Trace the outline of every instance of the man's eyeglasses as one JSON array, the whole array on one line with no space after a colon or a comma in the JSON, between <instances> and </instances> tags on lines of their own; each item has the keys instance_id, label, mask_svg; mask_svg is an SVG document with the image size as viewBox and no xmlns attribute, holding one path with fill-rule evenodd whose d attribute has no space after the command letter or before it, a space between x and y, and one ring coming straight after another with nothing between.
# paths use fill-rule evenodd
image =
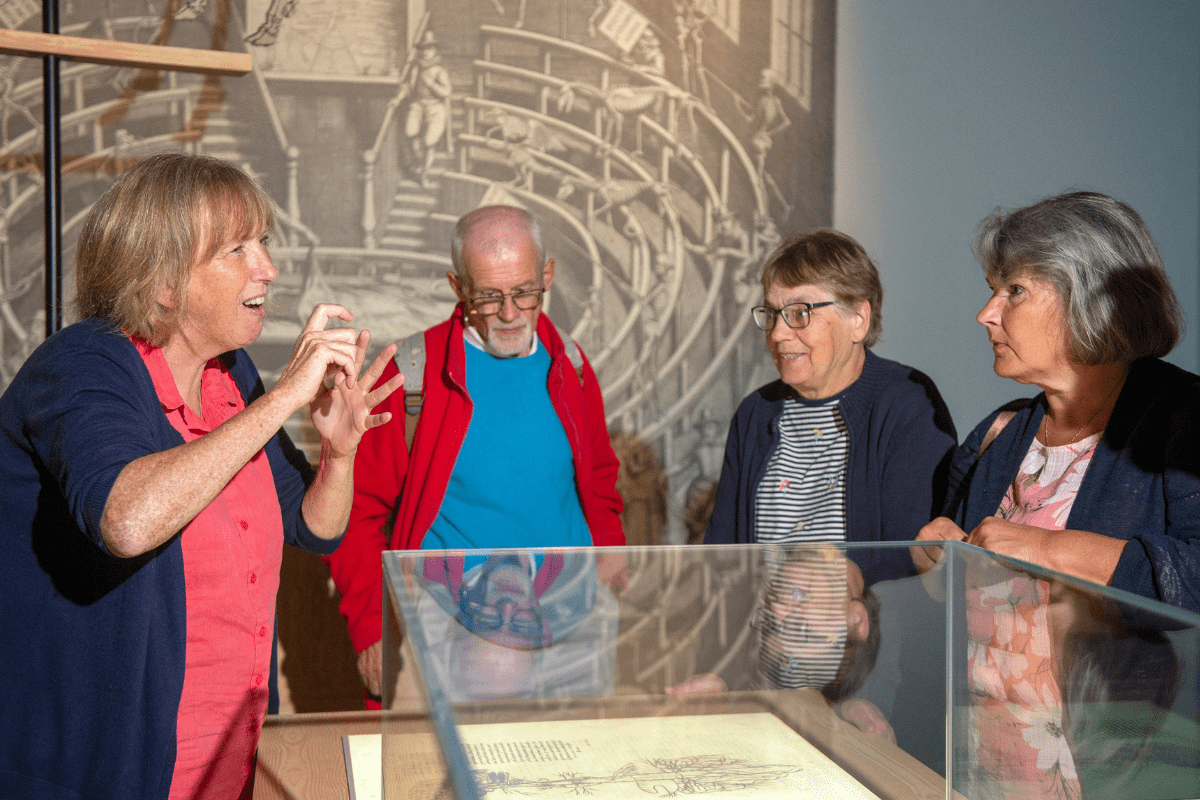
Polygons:
<instances>
[{"instance_id":1,"label":"man's eyeglasses","mask_svg":"<svg viewBox=\"0 0 1200 800\"><path fill-rule=\"evenodd\" d=\"M756 326L765 331L773 330L777 317L782 317L784 321L791 329L802 329L809 324L812 310L818 308L836 304L834 300L815 303L805 303L801 302L788 304L779 309L768 306L759 306L752 309L753 318Z\"/></svg>"},{"instance_id":2,"label":"man's eyeglasses","mask_svg":"<svg viewBox=\"0 0 1200 800\"><path fill-rule=\"evenodd\" d=\"M490 293L469 298L469 302L476 313L484 316L488 316L500 313L504 305L505 300L510 298L518 310L532 310L538 307L541 302L545 289L540 287L535 289L523 289L508 293Z\"/></svg>"}]
</instances>

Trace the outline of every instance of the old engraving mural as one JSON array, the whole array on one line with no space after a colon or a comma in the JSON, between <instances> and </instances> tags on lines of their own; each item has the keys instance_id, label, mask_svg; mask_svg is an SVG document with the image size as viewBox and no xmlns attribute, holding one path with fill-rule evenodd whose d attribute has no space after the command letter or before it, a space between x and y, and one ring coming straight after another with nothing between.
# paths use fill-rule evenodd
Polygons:
<instances>
[{"instance_id":1,"label":"old engraving mural","mask_svg":"<svg viewBox=\"0 0 1200 800\"><path fill-rule=\"evenodd\" d=\"M62 62L65 297L70 298L74 240L82 217L117 172L149 153L178 148L232 160L257 176L278 204L278 225L270 248L282 275L273 287L271 322L251 353L267 379L282 366L303 320L317 300L349 306L380 347L447 318L454 301L445 277L453 221L479 204L504 203L525 207L537 217L558 270L547 313L582 346L597 370L622 466L631 542L684 539L687 504L719 473L726 426L739 399L774 374L748 310L762 298L757 278L763 258L782 237L831 223L834 0L60 0L62 32L78 36L250 52L255 70L241 78L211 78ZM0 388L44 336L41 63L34 58L2 57L0 66ZM0 26L40 30L42 5L34 0L0 0ZM292 434L304 440L305 423L297 418Z\"/></svg>"}]
</instances>

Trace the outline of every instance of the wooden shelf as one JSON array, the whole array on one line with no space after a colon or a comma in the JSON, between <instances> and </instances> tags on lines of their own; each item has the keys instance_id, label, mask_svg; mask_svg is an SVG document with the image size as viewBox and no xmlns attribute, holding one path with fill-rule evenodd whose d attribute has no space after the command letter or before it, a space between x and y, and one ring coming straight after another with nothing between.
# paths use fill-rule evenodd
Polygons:
<instances>
[{"instance_id":1,"label":"wooden shelf","mask_svg":"<svg viewBox=\"0 0 1200 800\"><path fill-rule=\"evenodd\" d=\"M113 41L0 28L0 53L27 56L53 55L77 61L128 67L236 76L248 73L253 66L250 54Z\"/></svg>"}]
</instances>

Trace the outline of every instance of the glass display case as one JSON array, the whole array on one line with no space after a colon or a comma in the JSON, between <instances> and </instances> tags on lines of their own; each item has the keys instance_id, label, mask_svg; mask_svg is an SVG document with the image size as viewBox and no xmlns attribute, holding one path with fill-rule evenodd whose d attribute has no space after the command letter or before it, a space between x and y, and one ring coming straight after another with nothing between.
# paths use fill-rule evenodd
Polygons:
<instances>
[{"instance_id":1,"label":"glass display case","mask_svg":"<svg viewBox=\"0 0 1200 800\"><path fill-rule=\"evenodd\" d=\"M955 542L940 550L937 567L924 575L864 584L863 576L909 555L907 545L706 546L467 552L385 552L384 697L382 759L384 798L591 797L676 796L870 798L1194 798L1200 796L1199 616Z\"/></svg>"}]
</instances>

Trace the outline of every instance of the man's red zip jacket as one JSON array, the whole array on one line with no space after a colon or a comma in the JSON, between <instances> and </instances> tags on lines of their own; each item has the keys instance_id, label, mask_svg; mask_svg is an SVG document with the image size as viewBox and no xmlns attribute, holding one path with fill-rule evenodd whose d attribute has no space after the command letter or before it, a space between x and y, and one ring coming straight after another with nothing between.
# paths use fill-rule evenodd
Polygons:
<instances>
[{"instance_id":1,"label":"man's red zip jacket","mask_svg":"<svg viewBox=\"0 0 1200 800\"><path fill-rule=\"evenodd\" d=\"M466 391L463 307L460 303L449 320L425 331L426 362L424 371L422 407L410 455L404 439L404 389L396 392L374 409L374 413L392 412L392 421L364 433L355 460L354 497L348 530L338 551L325 558L342 598L339 609L347 620L352 645L359 653L382 638L382 551L389 549L418 549L438 513L472 415L472 402ZM555 327L543 313L537 323L537 337L552 359L547 384L550 399L561 420L573 454L577 489L594 545L624 545L625 539L619 515L624 505L615 487L619 465L610 443L598 381L586 357L578 376ZM403 493L390 542L382 531L394 504ZM379 380L381 384L399 372L391 362Z\"/></svg>"}]
</instances>

